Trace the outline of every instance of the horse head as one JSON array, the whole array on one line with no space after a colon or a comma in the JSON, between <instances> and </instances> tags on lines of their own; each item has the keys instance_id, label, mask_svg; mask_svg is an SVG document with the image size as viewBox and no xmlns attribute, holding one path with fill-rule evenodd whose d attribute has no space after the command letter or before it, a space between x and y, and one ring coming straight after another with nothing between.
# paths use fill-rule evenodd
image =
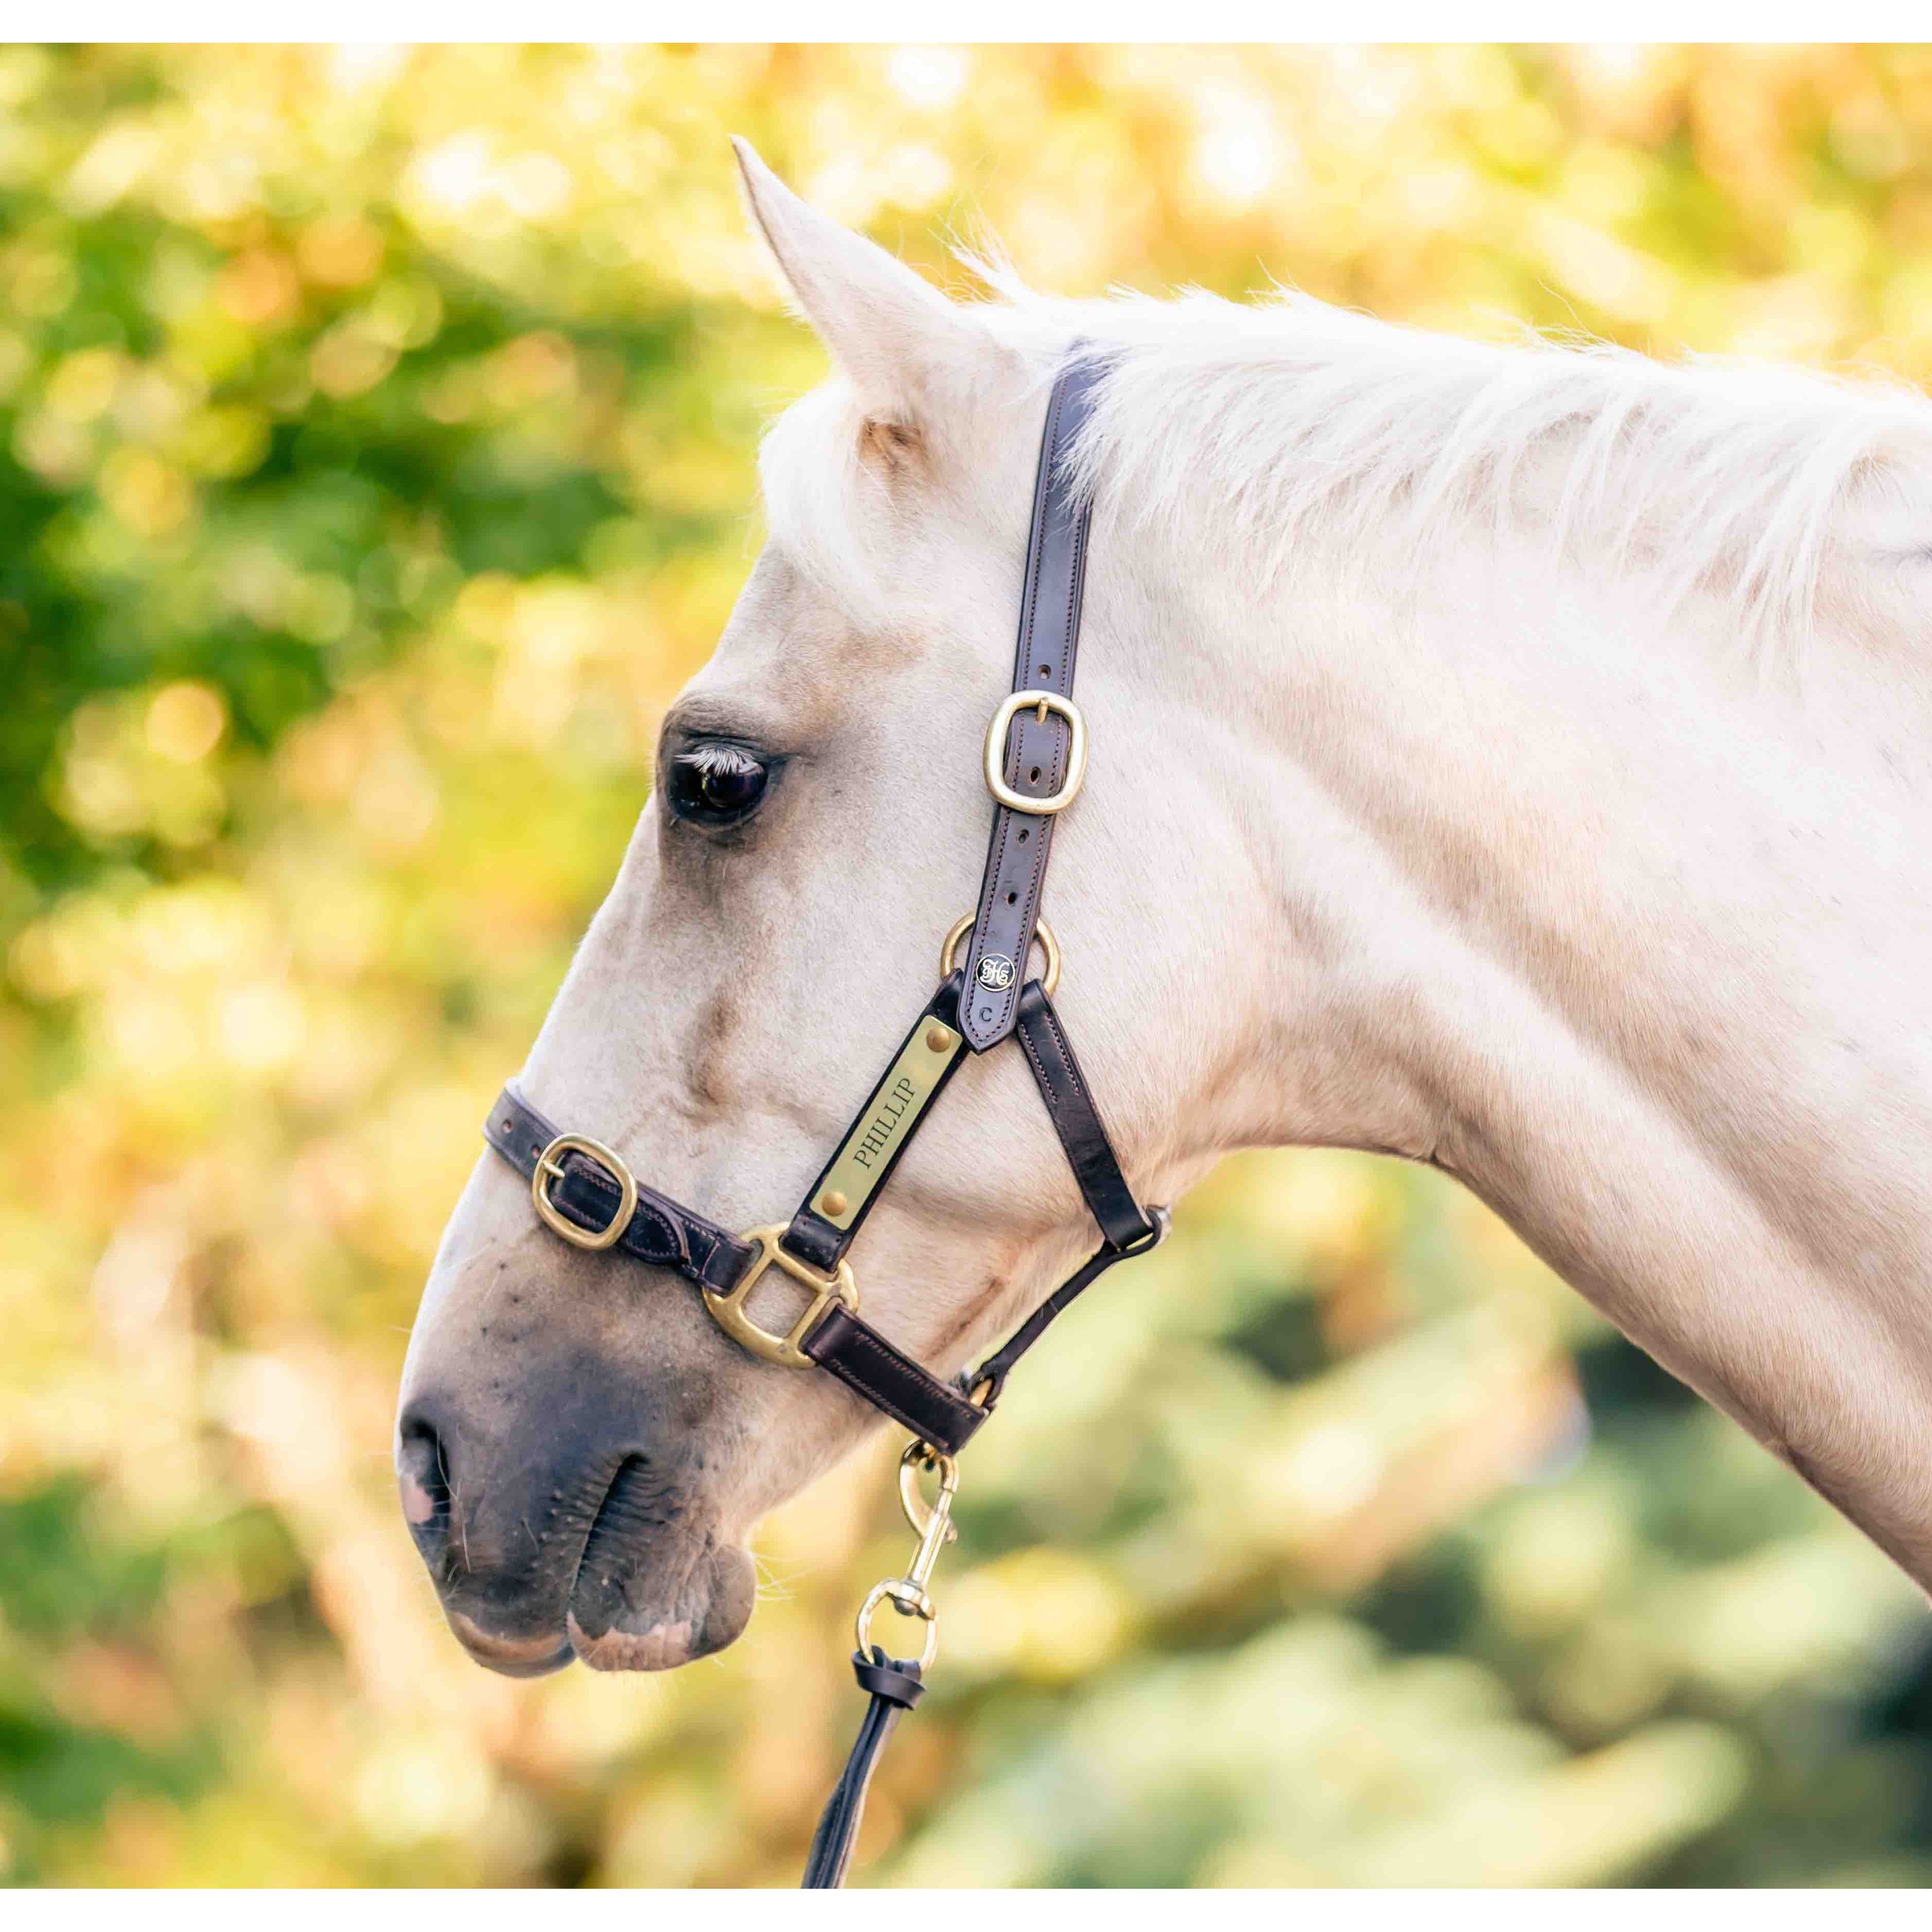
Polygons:
<instances>
[{"instance_id":1,"label":"horse head","mask_svg":"<svg viewBox=\"0 0 1932 1932\"><path fill-rule=\"evenodd\" d=\"M800 202L742 147L744 186L757 227L837 371L772 430L761 466L771 531L715 653L664 718L655 780L610 895L592 921L520 1078L531 1105L605 1143L635 1175L734 1231L774 1221L808 1184L938 976L940 937L977 893L987 812L979 747L1009 681L1040 422L1066 336L998 305L956 306L894 259ZM850 1448L878 1418L826 1376L784 1373L729 1345L688 1286L664 1271L554 1238L517 1174L486 1154L448 1225L412 1334L398 1420L404 1508L457 1634L481 1662L519 1675L582 1659L598 1668L664 1669L720 1648L744 1628L754 1598L747 1535L757 1520ZM1052 919L1074 958L1062 996L1130 1168L1151 1185L1180 1164L1166 1123L1179 1090L1207 1077L1202 1034L1150 1043L1134 1016L1178 1000L1202 962L1189 936L1163 922L1178 813L1204 825L1201 778L1167 696L1135 688L1148 628L1126 574L1094 601L1082 704L1106 751L1056 848ZM952 1371L1092 1241L1084 1208L1022 1067L992 1054L968 1060L868 1220L854 1256L866 1318L910 1356ZM802 1292L776 1270L753 1295L754 1319L782 1330ZM1229 1014L1240 976L1228 974L1214 1000Z\"/></svg>"}]
</instances>

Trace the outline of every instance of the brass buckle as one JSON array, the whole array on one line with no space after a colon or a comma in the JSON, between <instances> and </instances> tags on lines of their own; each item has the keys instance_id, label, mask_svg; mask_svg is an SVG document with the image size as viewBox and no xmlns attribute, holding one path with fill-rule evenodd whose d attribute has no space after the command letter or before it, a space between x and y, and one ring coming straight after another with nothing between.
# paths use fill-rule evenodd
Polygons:
<instances>
[{"instance_id":1,"label":"brass buckle","mask_svg":"<svg viewBox=\"0 0 1932 1932\"><path fill-rule=\"evenodd\" d=\"M830 1305L835 1301L856 1312L860 1296L849 1262L841 1260L833 1275L824 1275L789 1252L780 1244L788 1224L778 1223L746 1231L741 1238L757 1244L760 1252L737 1285L722 1294L704 1286L701 1290L706 1307L721 1328L751 1354L767 1362L788 1368L808 1369L817 1366L799 1346ZM750 1292L773 1264L790 1278L814 1291L812 1301L788 1333L782 1336L762 1328L751 1318L744 1304Z\"/></svg>"},{"instance_id":2,"label":"brass buckle","mask_svg":"<svg viewBox=\"0 0 1932 1932\"><path fill-rule=\"evenodd\" d=\"M1046 970L1042 979L1043 988L1050 998L1060 982L1062 951L1047 922L1036 917L1033 936L1044 952ZM943 942L940 976L942 982L950 976L954 969L958 946L976 923L976 914L970 911L952 925Z\"/></svg>"},{"instance_id":3,"label":"brass buckle","mask_svg":"<svg viewBox=\"0 0 1932 1932\"><path fill-rule=\"evenodd\" d=\"M1013 692L998 706L987 730L984 752L984 776L988 789L999 803L1011 810L1030 814L1052 815L1064 810L1078 795L1084 782L1088 753L1088 730L1083 714L1071 699L1049 691L1035 689ZM1006 784L1003 773L1008 734L1016 716L1031 707L1043 724L1051 712L1064 717L1072 731L1066 777L1060 790L1042 798L1022 794Z\"/></svg>"},{"instance_id":4,"label":"brass buckle","mask_svg":"<svg viewBox=\"0 0 1932 1932\"><path fill-rule=\"evenodd\" d=\"M556 1136L542 1150L532 1175L532 1196L536 1211L544 1223L565 1240L584 1250L595 1251L610 1248L622 1238L634 1216L638 1199L638 1184L622 1160L613 1149L588 1136L568 1133ZM621 1198L610 1222L602 1229L586 1229L563 1216L549 1198L549 1181L563 1176L562 1156L571 1150L582 1152L596 1160L616 1178Z\"/></svg>"}]
</instances>

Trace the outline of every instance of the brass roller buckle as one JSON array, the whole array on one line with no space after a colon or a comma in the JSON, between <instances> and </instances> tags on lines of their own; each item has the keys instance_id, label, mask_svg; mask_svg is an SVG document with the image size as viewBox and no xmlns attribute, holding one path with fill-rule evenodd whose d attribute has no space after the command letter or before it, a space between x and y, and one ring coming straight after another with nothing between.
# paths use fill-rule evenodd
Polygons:
<instances>
[{"instance_id":1,"label":"brass roller buckle","mask_svg":"<svg viewBox=\"0 0 1932 1932\"><path fill-rule=\"evenodd\" d=\"M786 1368L809 1369L817 1366L800 1346L830 1304L836 1301L856 1313L859 1306L859 1292L850 1264L842 1259L832 1275L824 1275L789 1252L781 1244L788 1225L779 1222L746 1231L741 1238L756 1244L760 1252L736 1285L722 1294L706 1286L700 1288L705 1305L719 1327L748 1352L762 1360ZM745 1304L752 1288L773 1264L794 1281L813 1291L813 1300L790 1330L783 1336L762 1328L750 1317Z\"/></svg>"},{"instance_id":2,"label":"brass roller buckle","mask_svg":"<svg viewBox=\"0 0 1932 1932\"><path fill-rule=\"evenodd\" d=\"M638 1199L638 1184L622 1159L610 1148L589 1136L566 1133L555 1137L542 1151L532 1174L532 1196L535 1210L544 1224L572 1244L589 1251L610 1249L622 1238L634 1216ZM615 1178L620 1189L620 1202L610 1222L602 1229L587 1229L565 1216L550 1199L549 1183L563 1176L562 1156L575 1150L596 1160Z\"/></svg>"}]
</instances>

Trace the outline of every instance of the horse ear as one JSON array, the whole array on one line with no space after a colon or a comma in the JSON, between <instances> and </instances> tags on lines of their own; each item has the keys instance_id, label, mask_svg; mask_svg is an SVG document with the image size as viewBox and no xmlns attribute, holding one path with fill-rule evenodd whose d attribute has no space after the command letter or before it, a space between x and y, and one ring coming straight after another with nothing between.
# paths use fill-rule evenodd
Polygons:
<instances>
[{"instance_id":1,"label":"horse ear","mask_svg":"<svg viewBox=\"0 0 1932 1932\"><path fill-rule=\"evenodd\" d=\"M888 424L913 425L930 393L992 350L991 338L932 286L888 253L828 217L792 192L768 168L747 141L732 138L748 210L798 308L852 385L866 416Z\"/></svg>"}]
</instances>

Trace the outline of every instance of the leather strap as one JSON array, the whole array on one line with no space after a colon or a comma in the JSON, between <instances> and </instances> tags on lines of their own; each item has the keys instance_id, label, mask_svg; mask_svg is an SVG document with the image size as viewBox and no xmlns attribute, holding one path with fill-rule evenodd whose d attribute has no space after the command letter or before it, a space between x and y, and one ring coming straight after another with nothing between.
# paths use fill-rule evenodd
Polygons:
<instances>
[{"instance_id":1,"label":"leather strap","mask_svg":"<svg viewBox=\"0 0 1932 1932\"><path fill-rule=\"evenodd\" d=\"M821 1814L812 1844L800 1888L836 1888L842 1886L848 1868L872 1777L882 1751L902 1713L914 1708L925 1690L919 1663L889 1658L881 1647L873 1646L869 1660L863 1652L854 1653L854 1676L871 1698L847 1763Z\"/></svg>"},{"instance_id":2,"label":"leather strap","mask_svg":"<svg viewBox=\"0 0 1932 1932\"><path fill-rule=\"evenodd\" d=\"M736 1283L758 1252L756 1248L652 1189L638 1183L636 1206L628 1224L613 1249L649 1264L674 1270L694 1284L723 1294ZM483 1132L490 1145L526 1178L534 1176L539 1157L560 1132L524 1099L514 1083L506 1084L487 1120ZM620 1204L621 1189L616 1179L589 1155L572 1150L562 1159L563 1174L550 1183L550 1202L566 1218L592 1232L607 1227Z\"/></svg>"},{"instance_id":3,"label":"leather strap","mask_svg":"<svg viewBox=\"0 0 1932 1932\"><path fill-rule=\"evenodd\" d=\"M835 1304L800 1344L804 1352L865 1399L933 1448L954 1455L983 1424L1012 1367L1062 1311L1112 1267L1158 1246L1168 1229L1166 1210L1142 1211L1126 1181L1058 1016L1040 982L1028 981L1018 1004L1018 1034L1053 1126L1103 1239L1103 1246L1039 1306L1001 1349L957 1385L945 1384L844 1307ZM956 975L928 1010L940 1012L949 992L957 992ZM969 1399L983 1382L990 1384L982 1402Z\"/></svg>"},{"instance_id":4,"label":"leather strap","mask_svg":"<svg viewBox=\"0 0 1932 1932\"><path fill-rule=\"evenodd\" d=\"M964 1041L958 1041L938 1076L917 1096L916 1112L894 1112L903 1102L888 1090L909 1047L928 1034L933 1021L952 1030L958 1027L958 1001L964 973L956 971L946 980L917 1018L856 1114L834 1154L808 1190L783 1237L782 1245L820 1271L830 1273L849 1248L929 1109L964 1057ZM869 1190L841 1227L817 1210L829 1184L842 1166L848 1146L861 1129L868 1127L884 1144L876 1167L868 1163L865 1182Z\"/></svg>"},{"instance_id":5,"label":"leather strap","mask_svg":"<svg viewBox=\"0 0 1932 1932\"><path fill-rule=\"evenodd\" d=\"M960 1385L938 1378L844 1305L834 1301L799 1344L802 1352L860 1397L938 1450L956 1455L983 1424L1012 1366L1059 1312L1112 1265L1155 1246L1166 1231L1164 1210L1142 1213L1125 1180L1061 1023L1040 982L1030 980L1018 1004L1019 1036L1051 1120L1106 1244L1034 1312L1006 1345ZM634 1210L613 1250L676 1272L694 1285L722 1295L735 1286L757 1255L756 1247L640 1182ZM549 1185L549 1200L564 1217L590 1231L605 1228L622 1202L619 1180L591 1156L572 1149ZM558 1130L509 1083L485 1123L485 1139L518 1172L530 1178ZM802 1225L814 1240L818 1222L837 1238L827 1261L807 1250L801 1257L826 1270L835 1264L870 1206L869 1197L849 1231L832 1228L812 1210L824 1173L785 1235L787 1246ZM934 1019L951 1024L961 987L958 974L943 985L907 1039ZM963 1046L952 1051L932 1091L935 1094L963 1058ZM881 1183L917 1127L916 1118L888 1156ZM983 1403L968 1399L983 1381L992 1384ZM866 1103L876 1106L884 1082Z\"/></svg>"},{"instance_id":6,"label":"leather strap","mask_svg":"<svg viewBox=\"0 0 1932 1932\"><path fill-rule=\"evenodd\" d=\"M1036 478L1012 688L1072 695L1090 520L1088 507L1075 499L1068 458L1073 441L1088 417L1102 368L1088 361L1070 366L1058 379L1049 396ZM1054 814L1022 813L1001 804L996 809L976 920L965 957L962 1029L973 1051L984 1052L1012 1032L1037 916L1054 822ZM1064 782L1072 737L1067 722L1051 711L1043 722L1030 710L1020 712L1010 730L1004 765L1006 782L1022 795L1049 798Z\"/></svg>"},{"instance_id":7,"label":"leather strap","mask_svg":"<svg viewBox=\"0 0 1932 1932\"><path fill-rule=\"evenodd\" d=\"M1102 1246L1042 1304L995 1353L960 1378L959 1388L968 1394L985 1388L979 1405L984 1414L990 1414L998 1403L1005 1382L1016 1364L1065 1309L1112 1267L1150 1251L1165 1240L1169 1225L1168 1209L1156 1206L1148 1210L1147 1234L1132 1245L1120 1248Z\"/></svg>"},{"instance_id":8,"label":"leather strap","mask_svg":"<svg viewBox=\"0 0 1932 1932\"><path fill-rule=\"evenodd\" d=\"M986 1410L966 1399L958 1388L931 1373L843 1305L834 1303L800 1344L802 1352L872 1406L933 1448L956 1456L986 1420Z\"/></svg>"},{"instance_id":9,"label":"leather strap","mask_svg":"<svg viewBox=\"0 0 1932 1932\"><path fill-rule=\"evenodd\" d=\"M965 1399L953 1384L929 1372L854 1312L835 1302L800 1342L801 1351L865 1400L936 1449L955 1455L983 1423L985 1410ZM640 1182L636 1208L623 1234L610 1250L679 1274L693 1285L722 1294L734 1287L758 1255L758 1249ZM572 1150L560 1162L564 1173L550 1184L550 1201L566 1218L592 1232L607 1227L621 1202L620 1185L594 1158ZM485 1138L494 1149L526 1178L534 1174L540 1156L559 1131L522 1096L513 1082L502 1090L484 1126Z\"/></svg>"},{"instance_id":10,"label":"leather strap","mask_svg":"<svg viewBox=\"0 0 1932 1932\"><path fill-rule=\"evenodd\" d=\"M1006 1346L962 1384L949 1383L926 1369L853 1311L835 1301L800 1342L801 1351L863 1400L938 1450L956 1455L982 1425L1012 1366L1056 1316L1108 1267L1154 1246L1166 1230L1164 1211L1143 1214L1126 1184L1061 1023L1041 984L1028 981L1018 1004L1019 1036L1051 1120L1106 1244L1036 1310ZM634 1211L614 1249L722 1294L734 1287L757 1255L756 1247L640 1182ZM607 1228L622 1198L619 1181L590 1155L570 1150L549 1186L550 1202L566 1218L590 1231ZM558 1130L510 1084L505 1088L484 1129L489 1144L526 1178ZM826 1175L822 1173L784 1237L789 1246L802 1226L817 1244L816 1222L837 1239L827 1248L794 1249L813 1264L830 1270L872 1204L868 1197L850 1230L833 1228L812 1209ZM907 1037L935 1020L952 1024L962 981L956 973L940 988ZM952 1051L932 1091L935 1095L963 1058L964 1046ZM890 1153L880 1181L898 1159L918 1123L915 1118ZM968 1399L983 1381L992 1384L983 1403ZM856 1119L878 1104L881 1082Z\"/></svg>"},{"instance_id":11,"label":"leather strap","mask_svg":"<svg viewBox=\"0 0 1932 1932\"><path fill-rule=\"evenodd\" d=\"M1022 992L1018 1012L1018 1034L1053 1125L1087 1204L1108 1246L1124 1250L1149 1235L1152 1230L1123 1174L1056 1012L1040 981L1030 980Z\"/></svg>"}]
</instances>

